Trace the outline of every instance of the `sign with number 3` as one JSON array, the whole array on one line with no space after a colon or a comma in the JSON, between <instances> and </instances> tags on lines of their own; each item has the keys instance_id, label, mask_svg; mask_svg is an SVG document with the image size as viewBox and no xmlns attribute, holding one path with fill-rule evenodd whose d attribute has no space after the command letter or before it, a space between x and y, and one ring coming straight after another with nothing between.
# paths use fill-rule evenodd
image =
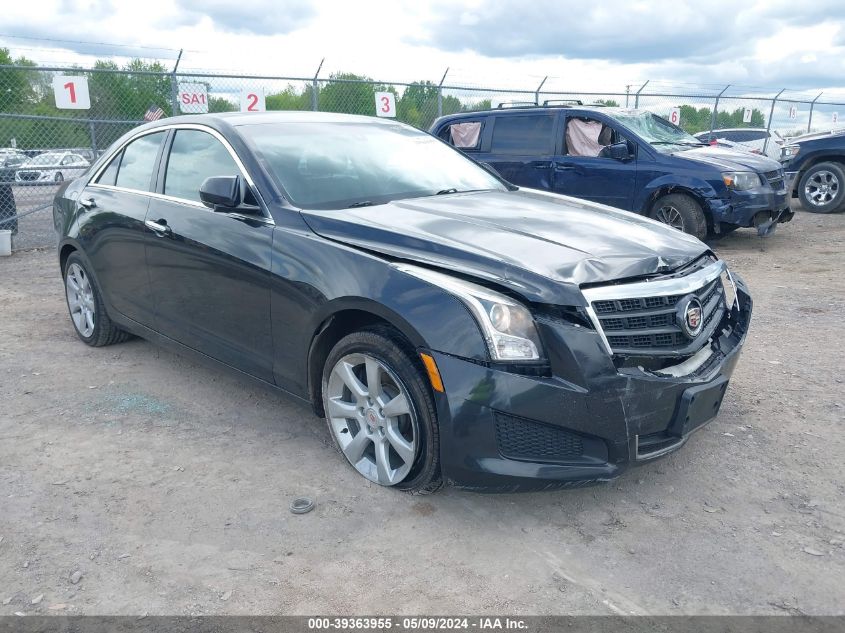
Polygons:
<instances>
[{"instance_id":1,"label":"sign with number 3","mask_svg":"<svg viewBox=\"0 0 845 633\"><path fill-rule=\"evenodd\" d=\"M386 117L395 118L396 114L395 103L395 95L391 92L375 92L376 115L379 117Z\"/></svg>"},{"instance_id":2,"label":"sign with number 3","mask_svg":"<svg viewBox=\"0 0 845 633\"><path fill-rule=\"evenodd\" d=\"M265 99L263 88L246 88L241 91L240 100L240 110L243 112L262 112L266 110Z\"/></svg>"},{"instance_id":3,"label":"sign with number 3","mask_svg":"<svg viewBox=\"0 0 845 633\"><path fill-rule=\"evenodd\" d=\"M52 85L54 92L56 107L59 109L78 109L85 110L90 109L90 99L88 87L87 77L83 76L66 76L60 75L53 77Z\"/></svg>"}]
</instances>

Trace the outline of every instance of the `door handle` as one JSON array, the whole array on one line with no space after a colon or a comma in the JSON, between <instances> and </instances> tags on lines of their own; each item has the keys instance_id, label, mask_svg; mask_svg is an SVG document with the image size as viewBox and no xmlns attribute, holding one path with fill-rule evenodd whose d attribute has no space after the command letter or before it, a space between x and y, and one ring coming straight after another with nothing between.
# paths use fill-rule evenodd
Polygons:
<instances>
[{"instance_id":1,"label":"door handle","mask_svg":"<svg viewBox=\"0 0 845 633\"><path fill-rule=\"evenodd\" d=\"M531 163L531 166L536 169L546 169L552 166L552 163L549 161L535 161Z\"/></svg>"},{"instance_id":2,"label":"door handle","mask_svg":"<svg viewBox=\"0 0 845 633\"><path fill-rule=\"evenodd\" d=\"M92 197L83 198L79 199L79 204L83 207L89 209L96 207L96 200Z\"/></svg>"},{"instance_id":3,"label":"door handle","mask_svg":"<svg viewBox=\"0 0 845 633\"><path fill-rule=\"evenodd\" d=\"M150 229L160 237L165 235L172 234L172 230L167 224L166 219L159 219L158 221L148 220L145 221L145 226Z\"/></svg>"},{"instance_id":4,"label":"door handle","mask_svg":"<svg viewBox=\"0 0 845 633\"><path fill-rule=\"evenodd\" d=\"M570 170L576 169L576 165L569 163L555 163L555 169L559 171Z\"/></svg>"}]
</instances>

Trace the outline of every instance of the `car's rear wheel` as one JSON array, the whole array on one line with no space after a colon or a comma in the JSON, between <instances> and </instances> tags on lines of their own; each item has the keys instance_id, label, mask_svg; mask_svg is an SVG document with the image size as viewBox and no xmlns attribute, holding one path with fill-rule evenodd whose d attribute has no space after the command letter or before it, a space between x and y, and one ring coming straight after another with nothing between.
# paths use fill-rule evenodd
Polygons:
<instances>
[{"instance_id":1,"label":"car's rear wheel","mask_svg":"<svg viewBox=\"0 0 845 633\"><path fill-rule=\"evenodd\" d=\"M129 334L116 327L107 315L96 281L90 274L81 256L77 253L72 253L66 261L64 273L67 303L71 319L77 334L82 341L91 346L98 347L121 342L129 338Z\"/></svg>"},{"instance_id":2,"label":"car's rear wheel","mask_svg":"<svg viewBox=\"0 0 845 633\"><path fill-rule=\"evenodd\" d=\"M386 328L353 333L340 340L331 351L324 366L322 381L323 404L329 429L337 448L359 474L376 483L414 493L434 492L442 486L439 465L439 440L436 411L422 368L410 346L396 333Z\"/></svg>"},{"instance_id":3,"label":"car's rear wheel","mask_svg":"<svg viewBox=\"0 0 845 633\"><path fill-rule=\"evenodd\" d=\"M707 222L700 205L692 198L683 194L668 194L657 199L654 203L649 214L651 218L685 232L703 240L707 234Z\"/></svg>"},{"instance_id":4,"label":"car's rear wheel","mask_svg":"<svg viewBox=\"0 0 845 633\"><path fill-rule=\"evenodd\" d=\"M803 208L808 211L816 213L826 213L839 212L845 209L845 172L842 165L834 162L825 162L815 165L806 171L799 182L798 193Z\"/></svg>"},{"instance_id":5,"label":"car's rear wheel","mask_svg":"<svg viewBox=\"0 0 845 633\"><path fill-rule=\"evenodd\" d=\"M59 183L63 182L63 175L61 172L57 172L54 177L54 181L55 183Z\"/></svg>"}]
</instances>

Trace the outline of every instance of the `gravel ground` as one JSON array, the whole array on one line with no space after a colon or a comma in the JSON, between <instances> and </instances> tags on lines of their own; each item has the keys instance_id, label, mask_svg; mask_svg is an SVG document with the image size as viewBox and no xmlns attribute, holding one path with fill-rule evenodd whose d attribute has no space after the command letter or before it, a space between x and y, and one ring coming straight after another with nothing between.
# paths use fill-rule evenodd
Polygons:
<instances>
[{"instance_id":1,"label":"gravel ground","mask_svg":"<svg viewBox=\"0 0 845 633\"><path fill-rule=\"evenodd\" d=\"M845 614L845 474L845 391L842 384L845 293L845 217L800 214L768 241L739 230L714 247L746 279L755 295L755 314L747 345L720 415L674 456L630 472L609 485L578 490L517 495L480 495L448 489L431 497L411 497L364 482L333 450L323 424L304 406L222 370L200 366L140 340L94 350L77 341L67 315L53 250L19 251L0 265L0 614L151 614L454 613ZM292 515L287 504L298 494L314 497L318 505L310 514Z\"/></svg>"}]
</instances>

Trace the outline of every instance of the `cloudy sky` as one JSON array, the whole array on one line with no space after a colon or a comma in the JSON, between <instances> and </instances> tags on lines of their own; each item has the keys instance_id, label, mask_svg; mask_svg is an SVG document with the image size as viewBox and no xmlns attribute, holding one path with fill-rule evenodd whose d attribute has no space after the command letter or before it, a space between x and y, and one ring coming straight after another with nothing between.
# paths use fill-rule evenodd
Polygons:
<instances>
[{"instance_id":1,"label":"cloudy sky","mask_svg":"<svg viewBox=\"0 0 845 633\"><path fill-rule=\"evenodd\" d=\"M179 48L185 49L182 67L310 77L325 56L323 76L334 71L354 72L392 81L427 79L437 81L448 66L450 82L532 89L547 74L547 88L622 91L627 83L635 86L649 78L654 83L787 87L809 91L845 89L845 21L841 0L815 0L810 4L786 0L710 0L705 2L617 0L594 2L559 0L395 0L385 1L249 0L179 0L132 2L117 0L38 0L5 4L0 25L0 45L40 62L87 64L95 57L134 56L172 60Z\"/></svg>"}]
</instances>

